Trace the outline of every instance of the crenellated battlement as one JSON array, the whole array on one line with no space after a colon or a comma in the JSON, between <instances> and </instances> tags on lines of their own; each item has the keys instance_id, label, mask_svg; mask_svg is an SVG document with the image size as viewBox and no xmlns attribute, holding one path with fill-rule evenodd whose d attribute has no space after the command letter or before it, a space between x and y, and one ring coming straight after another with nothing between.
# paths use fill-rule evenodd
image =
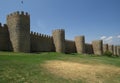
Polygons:
<instances>
[{"instance_id":1,"label":"crenellated battlement","mask_svg":"<svg viewBox=\"0 0 120 83\"><path fill-rule=\"evenodd\" d=\"M30 34L31 36L39 38L51 38L53 37L45 34L43 34L31 31Z\"/></svg>"},{"instance_id":2,"label":"crenellated battlement","mask_svg":"<svg viewBox=\"0 0 120 83\"><path fill-rule=\"evenodd\" d=\"M27 13L29 12L20 11L22 12L17 11L12 13L11 12L8 16L7 14L7 18L9 18L15 16L20 16L29 17L31 16Z\"/></svg>"},{"instance_id":3,"label":"crenellated battlement","mask_svg":"<svg viewBox=\"0 0 120 83\"><path fill-rule=\"evenodd\" d=\"M0 28L4 28L4 26L1 22L0 24Z\"/></svg>"},{"instance_id":4,"label":"crenellated battlement","mask_svg":"<svg viewBox=\"0 0 120 83\"><path fill-rule=\"evenodd\" d=\"M30 33L30 15L29 17L28 13L21 11L22 12L17 11L13 13L12 13L7 16L7 24L9 31L11 42L13 46L13 50L16 52L30 52L30 34L27 33ZM14 35L13 33L14 31ZM15 40L17 41L14 41Z\"/></svg>"},{"instance_id":5,"label":"crenellated battlement","mask_svg":"<svg viewBox=\"0 0 120 83\"><path fill-rule=\"evenodd\" d=\"M1 22L0 24L0 30L4 30L8 29L7 24L3 24L3 26Z\"/></svg>"},{"instance_id":6,"label":"crenellated battlement","mask_svg":"<svg viewBox=\"0 0 120 83\"><path fill-rule=\"evenodd\" d=\"M57 29L52 31L53 33L58 32L65 32L65 30L63 29Z\"/></svg>"},{"instance_id":7,"label":"crenellated battlement","mask_svg":"<svg viewBox=\"0 0 120 83\"><path fill-rule=\"evenodd\" d=\"M9 35L8 26L5 24L0 23L0 51L10 51L11 49L11 47Z\"/></svg>"}]
</instances>

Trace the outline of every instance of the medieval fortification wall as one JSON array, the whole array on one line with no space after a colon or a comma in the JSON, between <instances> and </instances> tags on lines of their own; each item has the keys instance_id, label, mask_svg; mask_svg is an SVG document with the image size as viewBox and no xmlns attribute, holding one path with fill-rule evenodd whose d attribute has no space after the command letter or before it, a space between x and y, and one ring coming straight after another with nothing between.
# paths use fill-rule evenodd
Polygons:
<instances>
[{"instance_id":1,"label":"medieval fortification wall","mask_svg":"<svg viewBox=\"0 0 120 83\"><path fill-rule=\"evenodd\" d=\"M75 40L66 40L65 37L65 31L64 29L60 29L54 30L52 32L52 36L50 36L43 34L38 33L30 31L30 16L29 14L22 11L23 12L17 12L19 11L12 13L8 15L6 20L7 22L7 23L3 25L0 22L0 51L5 51L22 52L52 52L69 53L74 53L87 54L91 54L102 55L104 52L109 51L114 55L119 55L120 57L120 46L109 45L107 44L103 44L103 41L101 40L96 40L92 41L92 44L85 43L85 37L83 36L77 36L76 35Z\"/></svg>"},{"instance_id":2,"label":"medieval fortification wall","mask_svg":"<svg viewBox=\"0 0 120 83\"><path fill-rule=\"evenodd\" d=\"M2 26L1 22L0 24L0 50L5 51L11 51L12 50L12 46L10 40L8 29L7 25L5 24Z\"/></svg>"},{"instance_id":3,"label":"medieval fortification wall","mask_svg":"<svg viewBox=\"0 0 120 83\"><path fill-rule=\"evenodd\" d=\"M31 44L30 43L31 48L30 46L31 50L31 52L48 52L55 51L53 43L53 38L50 36L43 34L39 34L35 32L31 32L30 34L30 38Z\"/></svg>"},{"instance_id":4,"label":"medieval fortification wall","mask_svg":"<svg viewBox=\"0 0 120 83\"><path fill-rule=\"evenodd\" d=\"M76 50L75 41L69 40L65 40L65 53L76 53Z\"/></svg>"}]
</instances>

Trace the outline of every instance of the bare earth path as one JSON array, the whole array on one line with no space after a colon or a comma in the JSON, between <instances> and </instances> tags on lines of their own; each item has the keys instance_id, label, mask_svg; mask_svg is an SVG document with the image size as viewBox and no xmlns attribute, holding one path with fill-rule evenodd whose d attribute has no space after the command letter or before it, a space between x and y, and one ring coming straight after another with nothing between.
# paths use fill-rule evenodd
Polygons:
<instances>
[{"instance_id":1,"label":"bare earth path","mask_svg":"<svg viewBox=\"0 0 120 83\"><path fill-rule=\"evenodd\" d=\"M52 61L47 61L43 64L42 65L43 69L44 68L52 74L53 74L60 77L70 80L78 80L80 79L84 81L84 82L91 83L103 83L107 80L108 80L113 76L117 78L118 75L119 77L120 73L120 68L118 67L113 66L109 65L102 65L104 64L97 65L87 64L83 64L75 62L63 61L58 60L54 60ZM114 79L114 81L115 83L119 83L119 81Z\"/></svg>"}]
</instances>

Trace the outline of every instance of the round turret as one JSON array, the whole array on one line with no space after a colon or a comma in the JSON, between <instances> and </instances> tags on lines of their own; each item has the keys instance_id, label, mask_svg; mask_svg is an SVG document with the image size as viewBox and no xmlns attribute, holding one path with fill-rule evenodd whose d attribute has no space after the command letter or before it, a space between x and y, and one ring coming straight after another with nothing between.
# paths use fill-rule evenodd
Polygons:
<instances>
[{"instance_id":1,"label":"round turret","mask_svg":"<svg viewBox=\"0 0 120 83\"><path fill-rule=\"evenodd\" d=\"M106 53L104 52L108 51L108 44L103 44L103 52Z\"/></svg>"},{"instance_id":2,"label":"round turret","mask_svg":"<svg viewBox=\"0 0 120 83\"><path fill-rule=\"evenodd\" d=\"M112 47L114 48L114 55L117 55L117 46Z\"/></svg>"},{"instance_id":3,"label":"round turret","mask_svg":"<svg viewBox=\"0 0 120 83\"><path fill-rule=\"evenodd\" d=\"M17 12L12 13L7 16L7 23L10 36L10 39L13 47L13 51L16 52L30 52L30 15L27 14L29 13L25 13L22 11L21 13L17 11Z\"/></svg>"},{"instance_id":4,"label":"round turret","mask_svg":"<svg viewBox=\"0 0 120 83\"><path fill-rule=\"evenodd\" d=\"M117 56L120 56L120 46L117 46Z\"/></svg>"},{"instance_id":5,"label":"round turret","mask_svg":"<svg viewBox=\"0 0 120 83\"><path fill-rule=\"evenodd\" d=\"M75 42L77 53L85 53L85 37L83 36L76 36L75 38Z\"/></svg>"},{"instance_id":6,"label":"round turret","mask_svg":"<svg viewBox=\"0 0 120 83\"><path fill-rule=\"evenodd\" d=\"M96 41L92 41L93 50L94 54L98 55L102 55L103 53L103 41L101 40L94 40Z\"/></svg>"},{"instance_id":7,"label":"round turret","mask_svg":"<svg viewBox=\"0 0 120 83\"><path fill-rule=\"evenodd\" d=\"M56 52L65 53L65 31L62 29L56 29L58 30L54 30L52 34L53 36L53 41L55 46Z\"/></svg>"},{"instance_id":8,"label":"round turret","mask_svg":"<svg viewBox=\"0 0 120 83\"><path fill-rule=\"evenodd\" d=\"M113 49L114 46L113 45L109 45L108 48L108 49L113 55L114 47Z\"/></svg>"}]
</instances>

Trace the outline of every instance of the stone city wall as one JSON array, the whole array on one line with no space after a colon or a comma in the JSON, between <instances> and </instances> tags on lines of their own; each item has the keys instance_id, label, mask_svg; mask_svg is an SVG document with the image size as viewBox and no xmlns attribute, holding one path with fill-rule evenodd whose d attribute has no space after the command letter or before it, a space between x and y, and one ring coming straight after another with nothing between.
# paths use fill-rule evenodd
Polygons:
<instances>
[{"instance_id":1,"label":"stone city wall","mask_svg":"<svg viewBox=\"0 0 120 83\"><path fill-rule=\"evenodd\" d=\"M69 40L65 40L65 53L76 53L76 50L75 41Z\"/></svg>"},{"instance_id":2,"label":"stone city wall","mask_svg":"<svg viewBox=\"0 0 120 83\"><path fill-rule=\"evenodd\" d=\"M0 51L11 51L12 49L12 48L9 36L8 28L6 24L5 24L2 26L1 22L0 25Z\"/></svg>"},{"instance_id":3,"label":"stone city wall","mask_svg":"<svg viewBox=\"0 0 120 83\"><path fill-rule=\"evenodd\" d=\"M26 13L22 11L23 12L17 12L19 11L12 13L8 15L6 20L7 22L7 24L2 25L0 22L0 51L5 51L22 52L52 52L69 53L74 53L87 54L91 54L102 55L104 52L109 51L115 55L119 55L120 57L120 46L116 46L105 44L104 45L102 40L97 40L92 42L92 44L89 44L85 43L85 37L83 36L76 36L74 41L70 40L66 40L65 37L65 30L63 29L57 29L52 31L52 36L44 35L46 34L41 34L34 32L30 31L30 16L26 11Z\"/></svg>"},{"instance_id":4,"label":"stone city wall","mask_svg":"<svg viewBox=\"0 0 120 83\"><path fill-rule=\"evenodd\" d=\"M93 49L92 44L87 44L86 42L85 47L85 53L88 54L93 54Z\"/></svg>"},{"instance_id":5,"label":"stone city wall","mask_svg":"<svg viewBox=\"0 0 120 83\"><path fill-rule=\"evenodd\" d=\"M43 34L39 34L35 32L31 32L30 34L30 38L31 46L30 44L31 48L31 52L50 52L55 51L53 43L53 38L50 36Z\"/></svg>"}]
</instances>

